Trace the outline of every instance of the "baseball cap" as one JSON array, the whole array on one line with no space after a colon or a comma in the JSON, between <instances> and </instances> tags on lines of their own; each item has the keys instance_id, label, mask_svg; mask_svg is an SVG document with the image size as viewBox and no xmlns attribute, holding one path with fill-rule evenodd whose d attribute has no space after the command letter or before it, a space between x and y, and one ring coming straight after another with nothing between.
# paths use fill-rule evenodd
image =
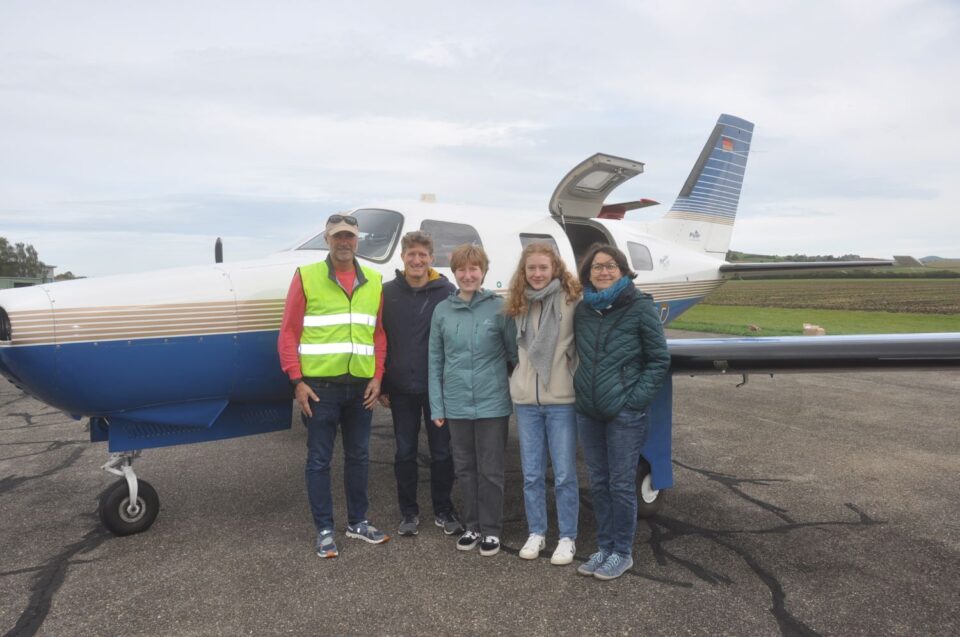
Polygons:
<instances>
[{"instance_id":1,"label":"baseball cap","mask_svg":"<svg viewBox=\"0 0 960 637\"><path fill-rule=\"evenodd\" d=\"M339 232L345 231L359 237L359 229L357 219L351 216L338 213L330 216L326 223L325 232L331 236Z\"/></svg>"}]
</instances>

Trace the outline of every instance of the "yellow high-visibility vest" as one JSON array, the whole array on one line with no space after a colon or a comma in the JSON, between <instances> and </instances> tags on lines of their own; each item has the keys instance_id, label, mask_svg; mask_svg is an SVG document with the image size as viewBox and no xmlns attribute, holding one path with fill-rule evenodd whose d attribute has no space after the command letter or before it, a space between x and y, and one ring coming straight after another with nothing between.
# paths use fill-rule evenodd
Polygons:
<instances>
[{"instance_id":1,"label":"yellow high-visibility vest","mask_svg":"<svg viewBox=\"0 0 960 637\"><path fill-rule=\"evenodd\" d=\"M327 261L298 268L306 299L306 308L299 350L302 373L306 377L334 377L348 374L360 378L372 378L375 372L374 335L382 288L381 275L375 270L360 265L356 284L350 296L342 289Z\"/></svg>"}]
</instances>

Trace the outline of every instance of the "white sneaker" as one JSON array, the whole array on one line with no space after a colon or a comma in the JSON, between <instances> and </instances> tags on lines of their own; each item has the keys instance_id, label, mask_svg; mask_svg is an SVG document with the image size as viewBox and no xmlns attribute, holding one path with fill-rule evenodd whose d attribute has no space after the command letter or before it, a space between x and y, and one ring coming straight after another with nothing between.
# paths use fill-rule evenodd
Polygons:
<instances>
[{"instance_id":1,"label":"white sneaker","mask_svg":"<svg viewBox=\"0 0 960 637\"><path fill-rule=\"evenodd\" d=\"M559 540L557 547L551 558L551 564L558 565L566 565L572 563L576 550L574 539L564 537Z\"/></svg>"},{"instance_id":2,"label":"white sneaker","mask_svg":"<svg viewBox=\"0 0 960 637\"><path fill-rule=\"evenodd\" d=\"M522 559L532 560L537 558L541 550L545 549L545 540L544 536L537 534L530 534L525 544L519 552L519 557Z\"/></svg>"}]
</instances>

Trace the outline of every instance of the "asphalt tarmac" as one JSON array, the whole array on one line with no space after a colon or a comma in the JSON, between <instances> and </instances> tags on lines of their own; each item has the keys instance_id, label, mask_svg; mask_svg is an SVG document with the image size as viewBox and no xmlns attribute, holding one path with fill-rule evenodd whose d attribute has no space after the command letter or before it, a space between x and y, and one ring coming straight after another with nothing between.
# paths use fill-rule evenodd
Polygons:
<instances>
[{"instance_id":1,"label":"asphalt tarmac","mask_svg":"<svg viewBox=\"0 0 960 637\"><path fill-rule=\"evenodd\" d=\"M675 378L674 470L676 482L659 517L639 523L632 572L606 583L577 575L574 568L594 550L595 529L583 467L577 562L562 568L548 563L556 538L554 510L547 551L535 562L516 558L526 536L516 434L510 432L503 552L491 558L460 552L432 523L426 470L421 471L422 522L420 535L375 546L337 536L342 555L333 561L316 558L303 481L304 427L266 435L145 452L134 468L159 491L162 511L147 533L118 539L100 528L96 497L116 479L98 469L108 456L104 444L88 444L84 425L26 396L4 381L0 385L0 628L2 635L572 635L615 634L700 635L957 635L960 626L960 374L898 372L761 376L736 389L740 377ZM392 533L399 520L392 466L393 444L389 413L377 408L371 448L370 519ZM339 448L334 475L338 525L344 521Z\"/></svg>"}]
</instances>

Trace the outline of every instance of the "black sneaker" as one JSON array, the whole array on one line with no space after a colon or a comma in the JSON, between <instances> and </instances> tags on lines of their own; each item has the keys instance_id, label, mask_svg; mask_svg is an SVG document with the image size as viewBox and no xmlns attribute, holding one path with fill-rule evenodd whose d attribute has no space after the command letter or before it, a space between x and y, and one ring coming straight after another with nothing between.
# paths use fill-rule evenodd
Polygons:
<instances>
[{"instance_id":1,"label":"black sneaker","mask_svg":"<svg viewBox=\"0 0 960 637\"><path fill-rule=\"evenodd\" d=\"M464 532L464 528L454 511L436 513L435 520L435 526L442 528L445 535L449 535L460 534Z\"/></svg>"},{"instance_id":2,"label":"black sneaker","mask_svg":"<svg viewBox=\"0 0 960 637\"><path fill-rule=\"evenodd\" d=\"M404 515L402 520L398 528L398 535L407 537L418 535L419 518L415 515Z\"/></svg>"},{"instance_id":3,"label":"black sneaker","mask_svg":"<svg viewBox=\"0 0 960 637\"><path fill-rule=\"evenodd\" d=\"M498 537L494 536L485 536L480 544L480 555L485 556L492 556L499 552L500 548L500 542Z\"/></svg>"},{"instance_id":4,"label":"black sneaker","mask_svg":"<svg viewBox=\"0 0 960 637\"><path fill-rule=\"evenodd\" d=\"M463 551L468 551L476 547L480 540L480 533L473 531L467 531L461 535L457 542L457 549Z\"/></svg>"}]
</instances>

